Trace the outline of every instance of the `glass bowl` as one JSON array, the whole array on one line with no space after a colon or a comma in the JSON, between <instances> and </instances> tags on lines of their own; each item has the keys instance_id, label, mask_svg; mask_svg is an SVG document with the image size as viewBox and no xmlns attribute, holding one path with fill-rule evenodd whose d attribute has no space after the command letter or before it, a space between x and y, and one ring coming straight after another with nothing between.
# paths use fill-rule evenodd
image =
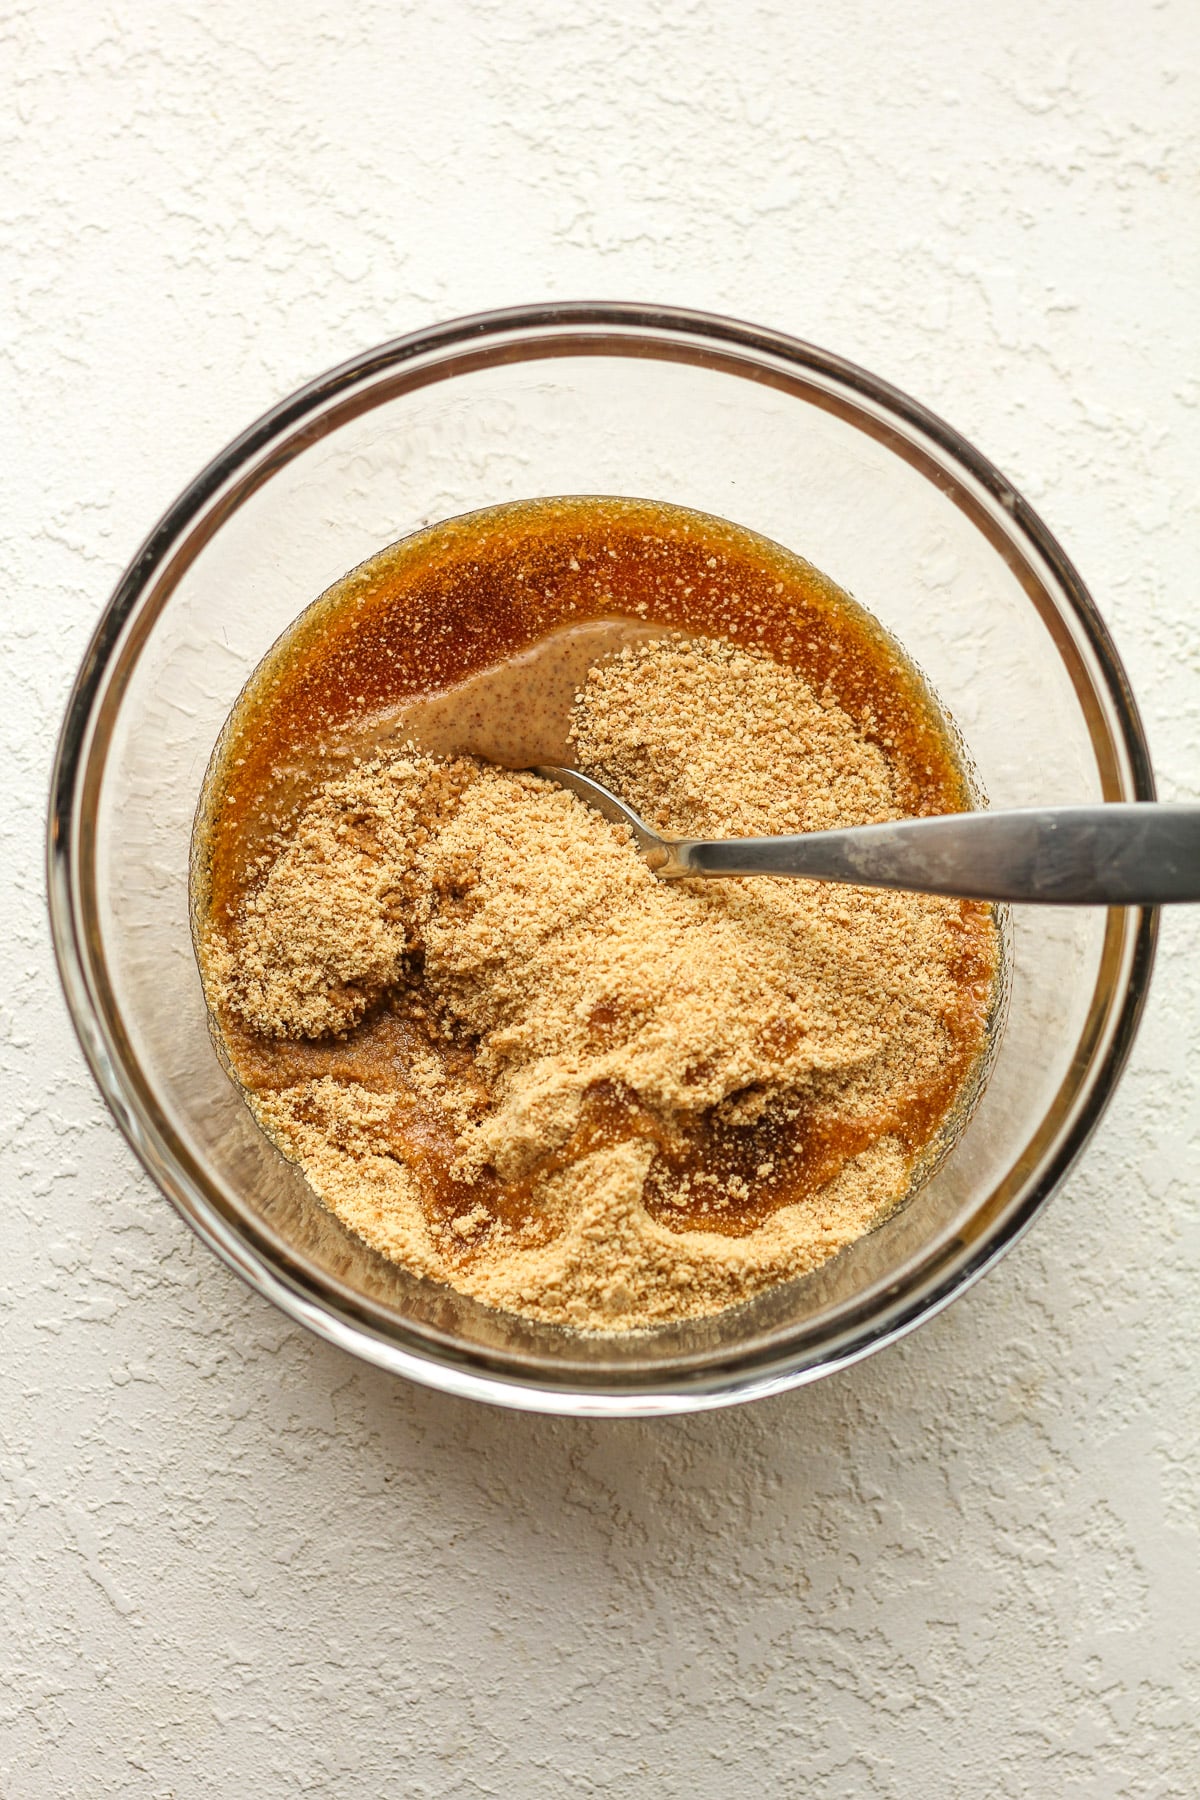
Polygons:
<instances>
[{"instance_id":1,"label":"glass bowl","mask_svg":"<svg viewBox=\"0 0 1200 1800\"><path fill-rule=\"evenodd\" d=\"M399 339L347 362L277 406L200 473L147 538L107 605L70 697L53 779L49 849L50 912L62 979L82 1045L108 1104L151 1175L204 1240L256 1289L322 1336L385 1368L454 1393L548 1412L628 1415L711 1407L804 1383L896 1339L972 1282L1029 1224L1086 1140L1118 1080L1145 998L1157 922L1152 911L1014 908L1009 1016L981 1102L952 1152L904 1209L816 1272L717 1316L631 1337L589 1338L504 1315L390 1265L344 1229L256 1127L211 1045L188 923L189 838L204 771L223 722L249 673L297 612L352 566L426 523L501 501L564 493L623 494L674 502L734 519L800 552L863 602L914 656L957 721L993 806L1153 798L1147 747L1125 675L1094 604L1055 539L1002 477L943 422L868 373L802 341L719 317L633 305L579 304L493 311Z\"/></svg>"}]
</instances>

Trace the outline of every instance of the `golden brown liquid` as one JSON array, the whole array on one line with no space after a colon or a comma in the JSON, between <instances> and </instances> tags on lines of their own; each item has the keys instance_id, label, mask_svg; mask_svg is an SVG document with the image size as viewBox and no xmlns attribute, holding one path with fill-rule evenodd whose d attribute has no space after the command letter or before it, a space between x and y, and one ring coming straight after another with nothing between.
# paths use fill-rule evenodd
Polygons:
<instances>
[{"instance_id":1,"label":"golden brown liquid","mask_svg":"<svg viewBox=\"0 0 1200 1800\"><path fill-rule=\"evenodd\" d=\"M454 520L407 539L355 570L304 614L252 677L213 760L199 834L194 895L199 942L211 924L226 928L312 790L354 754L413 737L433 751L474 751L511 766L570 759L564 733L570 698L589 662L622 643L674 631L729 640L796 667L818 692L825 688L892 763L901 808L912 816L964 809L970 792L948 728L920 678L874 621L813 568L780 547L725 521L648 501L577 498L519 503ZM484 1248L495 1223L533 1244L543 1229L531 1197L537 1178L589 1152L637 1135L657 1145L645 1204L667 1226L745 1234L781 1206L815 1195L853 1157L883 1135L897 1136L916 1159L934 1143L980 1060L980 1032L996 981L996 937L988 907L963 901L959 912L958 1005L944 1021L951 1047L938 1077L871 1119L841 1117L814 1092L803 1106L771 1104L737 1123L712 1115L676 1136L631 1094L606 1084L590 1092L573 1137L516 1184L489 1175L467 1184L450 1176L456 1141L448 1119L404 1077L416 1043L470 1070L471 1045L446 1043L424 1015L418 988L398 991L343 1039L301 1044L255 1037L228 1014L215 1021L234 1074L251 1095L326 1074L395 1096L389 1128L397 1156L418 1175L425 1214L447 1251L463 1261ZM450 1220L482 1204L490 1223L465 1244L448 1229ZM597 1045L624 1025L618 1017L592 1020Z\"/></svg>"}]
</instances>

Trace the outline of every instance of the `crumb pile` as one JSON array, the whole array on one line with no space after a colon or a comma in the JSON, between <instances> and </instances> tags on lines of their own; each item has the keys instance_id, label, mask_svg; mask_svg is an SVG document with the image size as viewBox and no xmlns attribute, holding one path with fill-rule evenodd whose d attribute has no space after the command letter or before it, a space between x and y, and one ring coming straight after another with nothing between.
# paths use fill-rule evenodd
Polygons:
<instances>
[{"instance_id":1,"label":"crumb pile","mask_svg":"<svg viewBox=\"0 0 1200 1800\"><path fill-rule=\"evenodd\" d=\"M644 866L626 833L550 782L466 759L437 760L408 748L360 765L321 787L225 934L211 933L203 954L209 995L258 1118L328 1206L388 1256L500 1308L589 1330L626 1330L712 1312L816 1266L892 1210L980 1059L996 969L990 909L934 897L773 880L661 882ZM576 699L571 728L578 766L610 785L661 830L688 835L780 834L898 817L889 757L832 700L768 658L710 640L640 644L593 668Z\"/></svg>"}]
</instances>

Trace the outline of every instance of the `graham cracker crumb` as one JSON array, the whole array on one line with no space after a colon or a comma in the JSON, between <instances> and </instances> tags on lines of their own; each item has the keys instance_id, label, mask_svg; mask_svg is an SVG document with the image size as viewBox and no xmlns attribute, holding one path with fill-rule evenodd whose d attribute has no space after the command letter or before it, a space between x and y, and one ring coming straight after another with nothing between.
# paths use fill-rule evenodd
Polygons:
<instances>
[{"instance_id":1,"label":"graham cracker crumb","mask_svg":"<svg viewBox=\"0 0 1200 1800\"><path fill-rule=\"evenodd\" d=\"M336 1214L383 1253L496 1307L587 1330L628 1330L713 1312L815 1267L872 1227L906 1195L918 1161L967 1084L984 1042L997 960L989 908L936 897L778 880L660 882L639 858L630 836L551 782L463 758L439 760L409 748L366 762L322 784L226 931L211 930L203 956L208 994L259 1120ZM592 669L577 695L571 723L577 763L668 834L722 836L823 829L900 817L890 758L832 698L769 657L708 639L642 642ZM339 1045L323 1073L303 1072L304 1045Z\"/></svg>"}]
</instances>

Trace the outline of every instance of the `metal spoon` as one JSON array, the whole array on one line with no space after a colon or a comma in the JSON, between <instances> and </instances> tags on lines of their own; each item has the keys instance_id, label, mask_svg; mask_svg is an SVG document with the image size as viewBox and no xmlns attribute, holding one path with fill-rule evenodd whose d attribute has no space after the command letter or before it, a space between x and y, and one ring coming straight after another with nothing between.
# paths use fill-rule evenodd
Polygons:
<instances>
[{"instance_id":1,"label":"metal spoon","mask_svg":"<svg viewBox=\"0 0 1200 1800\"><path fill-rule=\"evenodd\" d=\"M645 862L662 878L755 876L794 877L1024 903L1121 905L1200 901L1200 804L1124 803L957 814L798 835L704 841L661 836L605 787L571 767L541 765L534 772L563 786L610 820L627 825Z\"/></svg>"}]
</instances>

